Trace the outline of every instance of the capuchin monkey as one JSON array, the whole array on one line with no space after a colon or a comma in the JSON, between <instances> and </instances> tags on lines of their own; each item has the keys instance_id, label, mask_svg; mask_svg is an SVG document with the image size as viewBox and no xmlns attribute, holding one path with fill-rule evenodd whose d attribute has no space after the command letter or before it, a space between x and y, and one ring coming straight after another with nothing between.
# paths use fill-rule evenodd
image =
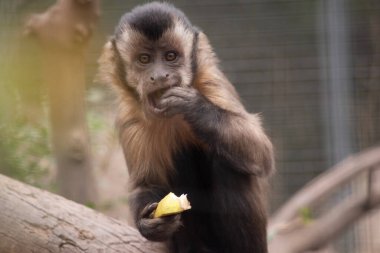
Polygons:
<instances>
[{"instance_id":1,"label":"capuchin monkey","mask_svg":"<svg viewBox=\"0 0 380 253\"><path fill-rule=\"evenodd\" d=\"M136 226L142 235L149 240L165 242L169 252L224 253L267 253L266 231L265 184L274 167L272 144L264 132L259 116L247 112L240 101L237 92L218 67L218 60L205 34L190 23L184 13L167 3L152 2L135 8L123 16L116 27L114 35L106 44L100 60L100 74L104 81L111 84L116 90L120 103L117 124L129 172L131 189L129 203ZM160 218L152 218L152 213L161 199L170 192L187 194L193 209L183 213Z\"/></svg>"}]
</instances>

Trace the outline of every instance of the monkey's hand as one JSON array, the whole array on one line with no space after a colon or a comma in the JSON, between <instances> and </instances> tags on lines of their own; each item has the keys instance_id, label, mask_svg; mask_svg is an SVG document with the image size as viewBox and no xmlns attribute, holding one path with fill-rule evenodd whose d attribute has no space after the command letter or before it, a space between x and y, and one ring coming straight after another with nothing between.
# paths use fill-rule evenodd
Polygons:
<instances>
[{"instance_id":1,"label":"monkey's hand","mask_svg":"<svg viewBox=\"0 0 380 253\"><path fill-rule=\"evenodd\" d=\"M159 218L152 218L152 213L156 208L158 204L156 202L145 207L141 212L139 216L136 224L138 229L143 236L149 240L154 241L164 241L169 239L178 229L182 224L180 220L181 216L180 214L167 216Z\"/></svg>"},{"instance_id":2,"label":"monkey's hand","mask_svg":"<svg viewBox=\"0 0 380 253\"><path fill-rule=\"evenodd\" d=\"M192 111L195 107L206 100L197 90L192 87L173 87L164 93L160 99L156 113L167 117L171 117L177 114L187 114Z\"/></svg>"},{"instance_id":3,"label":"monkey's hand","mask_svg":"<svg viewBox=\"0 0 380 253\"><path fill-rule=\"evenodd\" d=\"M243 108L238 112L233 112L222 108L211 102L208 98L192 87L173 87L162 95L159 105L164 116L170 117L176 114L183 114L185 119L192 128L195 134L216 151L216 154L231 164L233 168L242 173L260 176L265 176L270 174L274 167L273 150L272 145L262 128L258 117L248 114Z\"/></svg>"}]
</instances>

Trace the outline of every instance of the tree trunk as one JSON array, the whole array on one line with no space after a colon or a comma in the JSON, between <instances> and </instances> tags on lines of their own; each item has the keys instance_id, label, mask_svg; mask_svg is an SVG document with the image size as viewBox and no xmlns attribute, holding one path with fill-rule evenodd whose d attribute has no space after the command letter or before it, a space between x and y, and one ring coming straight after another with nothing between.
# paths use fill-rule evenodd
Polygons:
<instances>
[{"instance_id":1,"label":"tree trunk","mask_svg":"<svg viewBox=\"0 0 380 253\"><path fill-rule=\"evenodd\" d=\"M1 175L0 176L0 253L22 253L27 252L50 253L61 252L112 253L116 252L145 253L160 253L164 252L161 244L150 242L141 237L139 233L133 228L121 222L105 216L90 209L56 195L35 188L21 183Z\"/></svg>"},{"instance_id":2,"label":"tree trunk","mask_svg":"<svg viewBox=\"0 0 380 253\"><path fill-rule=\"evenodd\" d=\"M52 142L57 164L57 179L60 192L63 196L81 203L92 203L96 198L96 187L90 154L89 137L86 121L85 106L85 52L99 13L98 0L59 0L43 14L33 15L28 21L25 28L25 34L36 38L42 49L42 62L43 74L48 91L50 106L50 117L52 129Z\"/></svg>"}]
</instances>

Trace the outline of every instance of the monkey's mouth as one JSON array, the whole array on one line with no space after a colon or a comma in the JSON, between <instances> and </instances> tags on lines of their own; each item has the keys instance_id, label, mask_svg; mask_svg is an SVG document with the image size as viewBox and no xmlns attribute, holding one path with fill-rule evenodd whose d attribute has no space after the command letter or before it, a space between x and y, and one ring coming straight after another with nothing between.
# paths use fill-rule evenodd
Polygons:
<instances>
[{"instance_id":1,"label":"monkey's mouth","mask_svg":"<svg viewBox=\"0 0 380 253\"><path fill-rule=\"evenodd\" d=\"M153 111L160 110L160 101L162 96L165 92L171 88L172 87L167 87L159 89L158 89L152 92L148 95L148 101L151 108L155 110Z\"/></svg>"}]
</instances>

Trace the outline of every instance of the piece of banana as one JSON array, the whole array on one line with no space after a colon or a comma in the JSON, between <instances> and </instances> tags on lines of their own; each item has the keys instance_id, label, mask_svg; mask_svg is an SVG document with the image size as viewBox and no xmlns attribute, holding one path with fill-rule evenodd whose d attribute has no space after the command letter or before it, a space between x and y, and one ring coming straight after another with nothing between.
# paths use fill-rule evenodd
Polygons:
<instances>
[{"instance_id":1,"label":"piece of banana","mask_svg":"<svg viewBox=\"0 0 380 253\"><path fill-rule=\"evenodd\" d=\"M187 195L183 194L179 197L174 194L174 193L171 192L163 198L158 204L157 208L154 212L153 217L156 218L180 213L186 210L192 209L190 203L187 198Z\"/></svg>"}]
</instances>

